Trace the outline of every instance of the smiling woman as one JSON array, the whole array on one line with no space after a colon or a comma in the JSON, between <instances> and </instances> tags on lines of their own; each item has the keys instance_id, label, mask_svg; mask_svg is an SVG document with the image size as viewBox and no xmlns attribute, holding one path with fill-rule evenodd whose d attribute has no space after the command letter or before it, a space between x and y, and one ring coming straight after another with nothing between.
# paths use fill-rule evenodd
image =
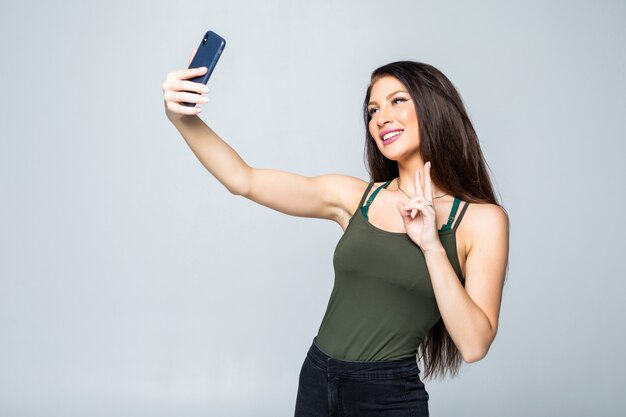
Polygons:
<instances>
[{"instance_id":1,"label":"smiling woman","mask_svg":"<svg viewBox=\"0 0 626 417\"><path fill-rule=\"evenodd\" d=\"M381 100L383 111L394 113L390 115L386 113L382 116L376 117L392 117L397 121L398 125L393 127L387 128L381 131L369 131L373 135L377 135L384 145L388 145L396 141L404 132L408 128L417 129L417 115L409 93L395 77L389 76L381 78L376 84L376 91L384 91L393 90L399 88L386 96L384 100ZM380 115L381 110L375 98L377 93L368 102L367 113L371 119L375 115ZM406 133L415 135L417 132L410 131Z\"/></svg>"},{"instance_id":2,"label":"smiling woman","mask_svg":"<svg viewBox=\"0 0 626 417\"><path fill-rule=\"evenodd\" d=\"M365 147L371 177L375 181L391 180L394 191L399 191L412 200L407 206L397 205L398 210L412 208L410 221L403 217L403 226L409 233L415 228L414 241L428 257L428 269L441 317L420 343L419 356L424 362L427 377L458 372L461 358L469 362L483 358L495 336L507 263L509 226L507 213L497 202L477 136L458 92L447 77L431 65L409 61L400 61L383 66L373 72L363 105L364 121L367 127ZM463 289L437 276L449 273L445 260L430 255L442 252L433 231L424 229L424 225L442 223L430 219L445 218L450 206L461 200L472 204L455 237L459 260L467 280ZM396 129L402 130L402 134L392 141L385 140L385 135ZM412 218L417 213L418 223ZM434 205L433 200L442 198Z\"/></svg>"},{"instance_id":3,"label":"smiling woman","mask_svg":"<svg viewBox=\"0 0 626 417\"><path fill-rule=\"evenodd\" d=\"M194 69L171 72L163 86L166 113L199 160L230 192L286 214L327 219L337 222L344 232L336 246L333 261L336 277L324 317L307 353L300 372L295 411L295 417L334 415L377 416L428 416L428 395L420 374L424 370L424 379L458 373L462 360L473 363L484 357L495 338L508 257L508 216L496 200L477 137L459 95L450 81L432 65L402 60L376 69L372 74L364 102L365 149L370 177L367 181L338 173L309 177L273 169L256 169L246 164L239 155L197 116L197 109L181 106L180 102L203 103L204 86L184 80L199 75Z\"/></svg>"}]
</instances>

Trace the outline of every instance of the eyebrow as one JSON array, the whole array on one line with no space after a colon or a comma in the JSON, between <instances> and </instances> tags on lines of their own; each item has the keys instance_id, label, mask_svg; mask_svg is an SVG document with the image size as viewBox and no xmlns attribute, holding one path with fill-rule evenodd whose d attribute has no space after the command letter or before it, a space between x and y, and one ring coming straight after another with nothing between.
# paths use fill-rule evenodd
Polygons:
<instances>
[{"instance_id":1,"label":"eyebrow","mask_svg":"<svg viewBox=\"0 0 626 417\"><path fill-rule=\"evenodd\" d=\"M390 94L385 98L388 99L392 96L399 92L408 93L407 91L403 90L398 90ZM368 106L372 104L378 104L374 101L369 101L368 104Z\"/></svg>"}]
</instances>

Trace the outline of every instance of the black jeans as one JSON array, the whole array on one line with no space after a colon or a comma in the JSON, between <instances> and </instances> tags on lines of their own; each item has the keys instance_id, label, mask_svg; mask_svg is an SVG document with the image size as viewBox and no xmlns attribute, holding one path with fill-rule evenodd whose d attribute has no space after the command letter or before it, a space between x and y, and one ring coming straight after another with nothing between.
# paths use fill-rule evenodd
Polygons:
<instances>
[{"instance_id":1,"label":"black jeans","mask_svg":"<svg viewBox=\"0 0 626 417\"><path fill-rule=\"evenodd\" d=\"M420 370L414 357L412 358L384 361L346 361L333 358L319 348L315 337L301 368L294 417L429 417L428 404L429 396L419 376Z\"/></svg>"}]
</instances>

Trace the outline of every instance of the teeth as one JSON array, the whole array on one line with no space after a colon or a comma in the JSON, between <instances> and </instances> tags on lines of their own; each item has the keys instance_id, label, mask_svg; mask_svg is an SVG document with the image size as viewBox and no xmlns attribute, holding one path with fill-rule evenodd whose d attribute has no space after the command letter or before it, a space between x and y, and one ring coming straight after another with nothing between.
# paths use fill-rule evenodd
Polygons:
<instances>
[{"instance_id":1,"label":"teeth","mask_svg":"<svg viewBox=\"0 0 626 417\"><path fill-rule=\"evenodd\" d=\"M391 132L383 136L383 140L386 140L394 136L398 135L402 133L402 131L393 131L395 132Z\"/></svg>"}]
</instances>

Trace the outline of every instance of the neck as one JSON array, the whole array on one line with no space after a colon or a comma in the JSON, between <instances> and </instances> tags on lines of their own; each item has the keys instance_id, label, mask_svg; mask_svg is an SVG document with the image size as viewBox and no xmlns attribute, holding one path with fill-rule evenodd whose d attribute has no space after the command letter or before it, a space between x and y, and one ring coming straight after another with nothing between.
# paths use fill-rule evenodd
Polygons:
<instances>
[{"instance_id":1,"label":"neck","mask_svg":"<svg viewBox=\"0 0 626 417\"><path fill-rule=\"evenodd\" d=\"M422 189L425 189L424 164L420 160L411 166L399 166L399 177L394 181L398 192L399 191L408 194L411 198L415 197L417 193L415 187L415 173L419 165L420 178L422 185ZM434 184L432 184L432 194L433 198L437 198L446 194L446 191L440 189Z\"/></svg>"}]
</instances>

